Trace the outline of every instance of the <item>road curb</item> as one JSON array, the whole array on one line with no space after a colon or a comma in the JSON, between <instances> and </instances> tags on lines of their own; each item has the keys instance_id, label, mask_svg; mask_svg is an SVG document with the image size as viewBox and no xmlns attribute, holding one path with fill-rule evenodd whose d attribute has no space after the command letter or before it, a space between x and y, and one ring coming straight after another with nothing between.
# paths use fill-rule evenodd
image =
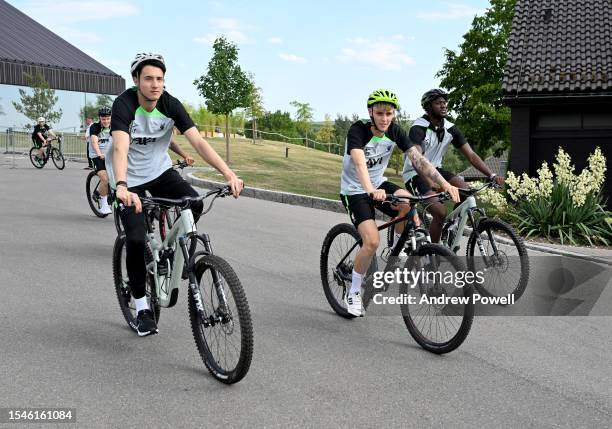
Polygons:
<instances>
[{"instance_id":1,"label":"road curb","mask_svg":"<svg viewBox=\"0 0 612 429\"><path fill-rule=\"evenodd\" d=\"M267 190L258 188L245 187L242 194L243 196L275 202L312 208L330 211L340 213L346 213L342 203L339 201L317 197L313 197L284 192ZM605 258L568 251L549 247L536 243L525 241L525 248L532 250L557 255L569 257L612 266L612 259ZM225 185L225 182L220 182L198 178L189 173L184 178L190 183L196 186L209 189ZM503 242L509 241L502 238L498 239Z\"/></svg>"}]
</instances>

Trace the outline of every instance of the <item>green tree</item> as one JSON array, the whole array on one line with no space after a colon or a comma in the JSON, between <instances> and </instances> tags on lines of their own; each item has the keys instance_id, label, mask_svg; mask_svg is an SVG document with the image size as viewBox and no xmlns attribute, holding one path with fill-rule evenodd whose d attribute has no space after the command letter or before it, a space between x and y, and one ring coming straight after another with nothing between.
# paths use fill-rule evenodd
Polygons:
<instances>
[{"instance_id":1,"label":"green tree","mask_svg":"<svg viewBox=\"0 0 612 429\"><path fill-rule=\"evenodd\" d=\"M458 53L445 48L445 62L437 76L442 78L441 86L450 90L449 109L456 113L458 126L462 129L467 139L480 155L484 157L492 153L498 154L509 147L510 110L503 102L502 84L503 70L507 57L507 50L515 4L515 0L491 0L491 5L484 15L475 17L469 30L464 36Z\"/></svg>"},{"instance_id":2,"label":"green tree","mask_svg":"<svg viewBox=\"0 0 612 429\"><path fill-rule=\"evenodd\" d=\"M250 95L250 100L249 105L245 112L246 117L251 119L250 123L253 136L253 143L257 138L257 119L261 118L265 115L265 111L263 103L262 91L261 88L255 85L253 77L251 75L252 87L252 91Z\"/></svg>"},{"instance_id":3,"label":"green tree","mask_svg":"<svg viewBox=\"0 0 612 429\"><path fill-rule=\"evenodd\" d=\"M289 112L282 112L278 109L275 113L267 112L259 119L259 130L263 132L276 133L274 134L264 134L266 139L281 141L287 141L281 136L290 137L299 137L299 136L295 123L291 118ZM250 121L246 125L246 137L252 137L252 127Z\"/></svg>"},{"instance_id":4,"label":"green tree","mask_svg":"<svg viewBox=\"0 0 612 429\"><path fill-rule=\"evenodd\" d=\"M26 82L31 89L32 93L30 95L25 89L19 89L20 102L11 101L17 112L21 113L32 121L32 123L36 123L38 117L43 116L49 124L53 124L59 121L62 116L62 110L54 107L59 98L55 95L55 90L51 89L40 70L33 74L25 74Z\"/></svg>"},{"instance_id":5,"label":"green tree","mask_svg":"<svg viewBox=\"0 0 612 429\"><path fill-rule=\"evenodd\" d=\"M317 140L323 143L331 143L335 141L335 131L334 124L331 119L331 115L325 114L323 126L319 130L317 136ZM332 152L331 151L331 145L328 145L328 151Z\"/></svg>"},{"instance_id":6,"label":"green tree","mask_svg":"<svg viewBox=\"0 0 612 429\"><path fill-rule=\"evenodd\" d=\"M194 80L194 84L197 88L201 96L205 99L208 110L216 114L221 114L225 115L226 161L230 163L229 130L229 117L232 111L238 108L246 108L250 104L253 84L246 73L242 70L238 62L238 49L236 45L226 40L222 35L214 41L213 47L214 53L208 65L207 73Z\"/></svg>"},{"instance_id":7,"label":"green tree","mask_svg":"<svg viewBox=\"0 0 612 429\"><path fill-rule=\"evenodd\" d=\"M302 103L298 101L293 101L289 104L296 108L296 126L298 130L303 136L307 138L309 132L312 125L311 123L313 118L313 110L309 103Z\"/></svg>"}]
</instances>

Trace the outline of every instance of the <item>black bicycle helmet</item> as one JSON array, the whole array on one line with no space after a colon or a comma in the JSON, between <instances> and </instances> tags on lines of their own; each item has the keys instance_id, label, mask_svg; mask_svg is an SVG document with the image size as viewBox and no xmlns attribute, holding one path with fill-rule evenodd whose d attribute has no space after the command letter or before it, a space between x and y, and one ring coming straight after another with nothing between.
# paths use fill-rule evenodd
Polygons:
<instances>
[{"instance_id":1,"label":"black bicycle helmet","mask_svg":"<svg viewBox=\"0 0 612 429\"><path fill-rule=\"evenodd\" d=\"M99 108L98 112L98 116L110 116L111 114L111 108L106 106L103 106Z\"/></svg>"},{"instance_id":2,"label":"black bicycle helmet","mask_svg":"<svg viewBox=\"0 0 612 429\"><path fill-rule=\"evenodd\" d=\"M424 109L428 109L427 108L431 102L440 97L442 97L446 100L448 101L448 93L441 89L432 89L424 93L421 99L421 105Z\"/></svg>"}]
</instances>

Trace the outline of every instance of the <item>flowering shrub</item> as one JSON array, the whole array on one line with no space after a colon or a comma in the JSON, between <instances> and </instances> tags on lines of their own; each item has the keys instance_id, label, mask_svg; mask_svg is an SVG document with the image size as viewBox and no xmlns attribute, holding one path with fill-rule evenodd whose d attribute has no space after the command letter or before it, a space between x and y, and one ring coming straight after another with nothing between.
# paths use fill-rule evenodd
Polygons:
<instances>
[{"instance_id":1,"label":"flowering shrub","mask_svg":"<svg viewBox=\"0 0 612 429\"><path fill-rule=\"evenodd\" d=\"M612 241L612 222L610 222L610 213L603 208L604 203L600 191L605 178L606 160L599 147L588 157L588 165L577 177L574 173L574 167L568 154L560 148L553 166L556 179L545 161L537 172L539 177L532 178L523 173L519 178L510 171L506 180L507 188L506 192L511 203L507 213L520 232L528 237L534 235L546 236L549 240L557 237L563 244L566 240L573 244L587 242L591 245L598 242L608 246Z\"/></svg>"}]
</instances>

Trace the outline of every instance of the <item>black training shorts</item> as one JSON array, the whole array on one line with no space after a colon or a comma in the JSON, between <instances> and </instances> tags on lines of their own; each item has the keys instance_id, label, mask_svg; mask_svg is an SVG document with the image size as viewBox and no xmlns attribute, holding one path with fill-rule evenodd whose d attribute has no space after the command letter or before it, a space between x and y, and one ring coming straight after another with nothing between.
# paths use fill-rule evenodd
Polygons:
<instances>
[{"instance_id":1,"label":"black training shorts","mask_svg":"<svg viewBox=\"0 0 612 429\"><path fill-rule=\"evenodd\" d=\"M398 215L398 211L393 209L390 204L375 204L375 201L366 193L361 194L349 195L339 195L344 206L347 211L352 222L356 227L362 222L369 219L374 220L375 218L375 208L381 211L389 216L394 217ZM384 189L387 195L391 195L402 188L392 182L386 181L381 184L378 189Z\"/></svg>"}]
</instances>

